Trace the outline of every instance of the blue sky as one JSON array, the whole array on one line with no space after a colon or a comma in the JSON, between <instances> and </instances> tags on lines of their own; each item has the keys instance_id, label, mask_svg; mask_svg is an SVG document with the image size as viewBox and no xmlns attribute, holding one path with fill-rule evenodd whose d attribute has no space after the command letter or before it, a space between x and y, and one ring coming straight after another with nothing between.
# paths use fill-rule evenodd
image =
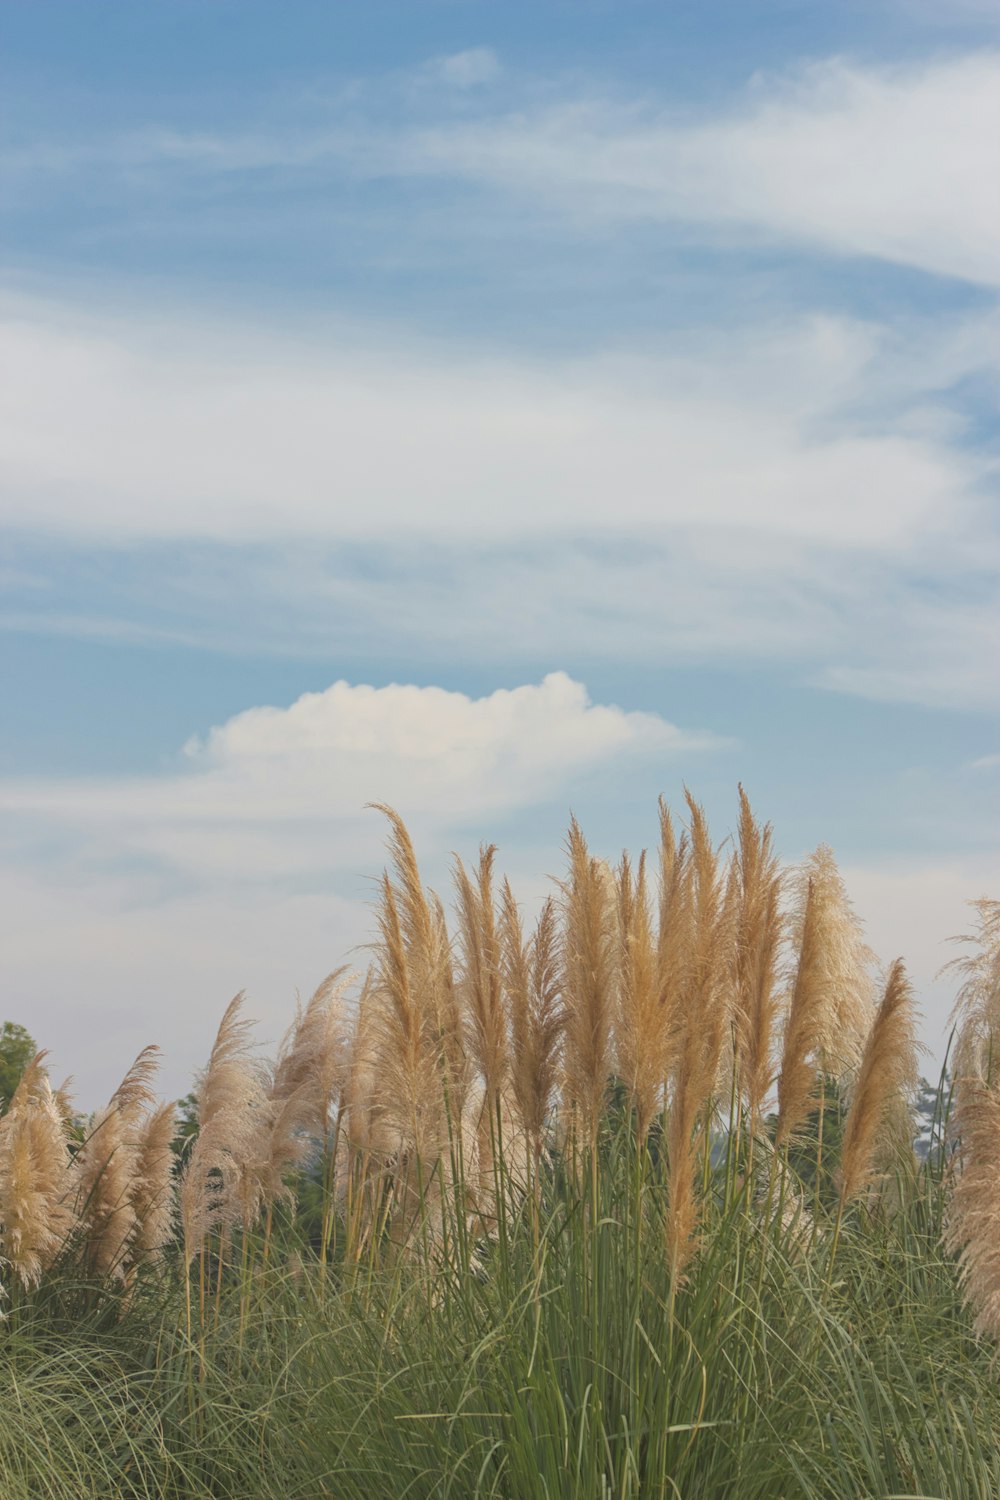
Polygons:
<instances>
[{"instance_id":1,"label":"blue sky","mask_svg":"<svg viewBox=\"0 0 1000 1500\"><path fill-rule=\"evenodd\" d=\"M446 885L449 857L490 838L529 905L556 871L570 806L603 854L653 839L656 795L693 787L723 838L742 779L791 862L823 840L832 844L881 958L908 957L938 1053L949 992L934 976L969 897L996 893L1000 869L1000 530L997 501L1000 244L1000 3L840 3L248 3L46 4L4 6L2 30L0 532L0 879L4 999L93 1101L148 1039L166 1047L165 1086L182 1088L230 994L245 986L265 1036L275 1036L291 1003L364 938L383 834L365 799L391 799L414 824L431 881Z\"/></svg>"}]
</instances>

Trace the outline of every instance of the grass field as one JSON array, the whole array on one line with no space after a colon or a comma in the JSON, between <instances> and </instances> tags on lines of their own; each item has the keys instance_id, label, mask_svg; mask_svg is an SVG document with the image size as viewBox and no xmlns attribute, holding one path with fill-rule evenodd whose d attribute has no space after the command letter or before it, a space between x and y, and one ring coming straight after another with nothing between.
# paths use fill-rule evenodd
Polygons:
<instances>
[{"instance_id":1,"label":"grass field","mask_svg":"<svg viewBox=\"0 0 1000 1500\"><path fill-rule=\"evenodd\" d=\"M5 1299L0 1335L0 1498L25 1497L441 1497L777 1500L781 1497L993 1499L1000 1491L1000 1391L993 1360L1000 1313L1000 1111L991 1058L1000 1005L1000 903L978 902L975 939L958 972L957 1042L922 1156L915 1156L916 1016L902 963L881 970L866 948L829 850L786 872L742 793L737 837L718 850L693 800L681 835L662 807L656 860L607 866L571 825L566 878L529 933L488 848L473 871L457 866L454 924L423 886L405 827L389 809L392 866L381 887L371 969L358 979L338 970L299 1013L275 1062L257 1059L240 997L226 1011L186 1132L153 1095L155 1054L142 1054L105 1110L84 1122L49 1084L42 1057L29 1066L0 1125L0 1231Z\"/></svg>"}]
</instances>

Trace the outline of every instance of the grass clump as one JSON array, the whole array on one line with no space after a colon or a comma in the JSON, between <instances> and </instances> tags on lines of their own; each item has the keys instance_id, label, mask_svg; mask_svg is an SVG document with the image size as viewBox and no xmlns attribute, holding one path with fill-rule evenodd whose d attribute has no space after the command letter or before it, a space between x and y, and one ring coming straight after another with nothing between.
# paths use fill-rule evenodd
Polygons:
<instances>
[{"instance_id":1,"label":"grass clump","mask_svg":"<svg viewBox=\"0 0 1000 1500\"><path fill-rule=\"evenodd\" d=\"M943 1090L928 1155L913 1150L914 1003L901 961L879 973L827 849L787 876L743 792L735 849L713 846L703 811L691 797L681 836L663 805L655 882L645 855L610 868L571 824L567 876L528 932L508 883L495 887L492 845L471 872L458 862L455 942L441 900L424 888L406 826L389 808L391 867L381 882L372 963L359 988L339 969L298 1014L273 1066L257 1058L240 996L228 1008L197 1092L197 1125L177 1155L173 1111L152 1096L153 1052L142 1054L105 1110L81 1125L34 1059L0 1124L0 1240L6 1301L0 1332L0 1496L359 1497L674 1500L976 1499L1000 1493L1000 1398L990 1341L999 1335L1000 1116L993 1077L990 903L980 956L964 962L954 1122Z\"/></svg>"}]
</instances>

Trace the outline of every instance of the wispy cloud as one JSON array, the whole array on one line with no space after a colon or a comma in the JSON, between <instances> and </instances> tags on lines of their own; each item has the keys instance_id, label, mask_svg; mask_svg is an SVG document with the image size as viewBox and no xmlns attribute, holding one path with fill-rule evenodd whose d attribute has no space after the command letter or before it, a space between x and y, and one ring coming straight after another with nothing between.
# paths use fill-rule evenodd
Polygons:
<instances>
[{"instance_id":1,"label":"wispy cloud","mask_svg":"<svg viewBox=\"0 0 1000 1500\"><path fill-rule=\"evenodd\" d=\"M991 319L879 326L842 317L770 318L728 331L690 333L659 355L594 354L576 359L476 353L348 325L300 338L264 328L102 313L8 299L0 475L14 578L0 622L7 629L182 642L269 653L326 651L332 632L362 658L409 651L494 661L508 653L546 667L580 650L606 658L793 662L825 685L867 696L956 705L996 703L992 655L1000 574L993 451L966 424L963 389L997 379Z\"/></svg>"},{"instance_id":2,"label":"wispy cloud","mask_svg":"<svg viewBox=\"0 0 1000 1500\"><path fill-rule=\"evenodd\" d=\"M880 392L880 329L825 317L748 328L662 357L595 356L562 362L477 356L364 341L347 330L317 346L232 328L208 337L192 323L174 328L108 319L96 325L55 307L38 313L13 307L4 321L5 379L0 471L7 525L108 538L329 536L363 538L377 534L499 537L557 531L632 531L681 525L731 527L864 548L898 547L954 521L974 505L974 485L983 472L972 453L944 440L933 424L899 420L899 412L849 409ZM915 370L909 395L933 403Z\"/></svg>"},{"instance_id":3,"label":"wispy cloud","mask_svg":"<svg viewBox=\"0 0 1000 1500\"><path fill-rule=\"evenodd\" d=\"M419 70L421 77L462 90L470 89L496 80L502 72L501 59L494 49L484 46L477 46L432 59Z\"/></svg>"},{"instance_id":4,"label":"wispy cloud","mask_svg":"<svg viewBox=\"0 0 1000 1500\"><path fill-rule=\"evenodd\" d=\"M814 64L780 77L757 77L745 98L716 120L678 121L668 111L574 99L540 112L421 133L409 148L413 169L433 169L560 199L577 215L605 220L688 222L797 242L835 253L870 256L995 286L1000 284L1000 99L1000 54L979 53L903 67L865 67L840 59Z\"/></svg>"},{"instance_id":5,"label":"wispy cloud","mask_svg":"<svg viewBox=\"0 0 1000 1500\"><path fill-rule=\"evenodd\" d=\"M7 150L0 163L40 191L39 173L96 170L123 173L123 191L137 169L252 176L255 194L287 185L296 172L360 179L439 178L532 200L545 215L568 215L577 233L594 226L661 224L741 243L782 243L834 255L870 257L996 288L1000 281L1000 53L989 49L901 64L862 64L842 56L756 76L724 106L699 112L656 94L626 98L600 83L504 75L505 91L492 90L482 106L453 112L435 91L413 95L413 81L433 75L448 93L468 94L501 76L497 56L484 47L435 59L395 85L404 89L390 104L385 85L348 89L326 117L284 118L264 132L235 120L224 128L201 129L161 122L102 139L37 139ZM398 119L400 97L411 111Z\"/></svg>"}]
</instances>

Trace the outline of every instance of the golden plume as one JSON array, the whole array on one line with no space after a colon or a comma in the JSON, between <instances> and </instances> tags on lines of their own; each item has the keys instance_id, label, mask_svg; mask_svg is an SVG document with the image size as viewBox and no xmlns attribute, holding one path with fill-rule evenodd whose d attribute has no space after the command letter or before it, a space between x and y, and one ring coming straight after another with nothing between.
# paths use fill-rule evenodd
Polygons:
<instances>
[{"instance_id":1,"label":"golden plume","mask_svg":"<svg viewBox=\"0 0 1000 1500\"><path fill-rule=\"evenodd\" d=\"M782 934L780 869L772 848L772 828L757 824L746 794L741 784L738 853L737 857L738 899L734 954L735 1013L739 1080L752 1133L760 1131L764 1105L774 1083L774 1044L779 1005L777 974Z\"/></svg>"},{"instance_id":2,"label":"golden plume","mask_svg":"<svg viewBox=\"0 0 1000 1500\"><path fill-rule=\"evenodd\" d=\"M245 996L241 992L229 1003L220 1025L199 1090L198 1132L180 1181L180 1205L185 1251L188 1263L202 1247L207 1232L233 1224L246 1210L238 1190L242 1166L258 1151L264 1098L264 1082L260 1065L250 1056L252 1023L240 1015Z\"/></svg>"},{"instance_id":3,"label":"golden plume","mask_svg":"<svg viewBox=\"0 0 1000 1500\"><path fill-rule=\"evenodd\" d=\"M963 977L952 1014L952 1022L958 1027L953 1066L956 1077L978 1078L988 1083L1000 1080L1000 901L981 898L969 903L976 912L976 931L957 937L951 941L976 945L972 954L954 959L944 966L944 971L953 970Z\"/></svg>"},{"instance_id":4,"label":"golden plume","mask_svg":"<svg viewBox=\"0 0 1000 1500\"><path fill-rule=\"evenodd\" d=\"M526 943L520 914L508 880L502 885L500 927L502 972L509 1016L512 1088L529 1145L536 1179L545 1128L551 1108L558 1076L559 1047L563 1027L555 908L551 897L545 900L532 937Z\"/></svg>"},{"instance_id":5,"label":"golden plume","mask_svg":"<svg viewBox=\"0 0 1000 1500\"><path fill-rule=\"evenodd\" d=\"M29 1063L11 1099L7 1113L0 1121L0 1255L25 1288L36 1286L61 1251L76 1222L67 1194L70 1158L65 1123L51 1091L43 1065L45 1053L40 1051Z\"/></svg>"},{"instance_id":6,"label":"golden plume","mask_svg":"<svg viewBox=\"0 0 1000 1500\"><path fill-rule=\"evenodd\" d=\"M860 1194L872 1181L880 1140L899 1111L909 1113L909 1102L917 1083L917 1056L916 1023L912 991L900 958L890 968L884 995L869 1033L842 1138L840 1175L842 1201L847 1202Z\"/></svg>"},{"instance_id":7,"label":"golden plume","mask_svg":"<svg viewBox=\"0 0 1000 1500\"><path fill-rule=\"evenodd\" d=\"M643 1144L660 1103L667 1071L671 1039L670 1023L659 981L658 957L647 892L645 852L641 853L634 880L628 855L623 853L617 877L617 891L620 982L616 1031L618 1075L628 1088L636 1115L637 1139Z\"/></svg>"},{"instance_id":8,"label":"golden plume","mask_svg":"<svg viewBox=\"0 0 1000 1500\"><path fill-rule=\"evenodd\" d=\"M567 841L570 867L568 880L562 884L563 926L562 986L565 1011L564 1054L564 1094L572 1128L579 1133L579 1139L594 1149L604 1108L607 1084L612 1070L612 1026L615 1009L616 916L605 864L591 857L576 818L572 819Z\"/></svg>"},{"instance_id":9,"label":"golden plume","mask_svg":"<svg viewBox=\"0 0 1000 1500\"><path fill-rule=\"evenodd\" d=\"M956 1090L957 1105L952 1120L952 1133L958 1143L957 1166L947 1216L944 1240L947 1248L957 1256L965 1295L974 1313L976 1332L1000 1344L1000 1196L997 1189L997 1164L1000 1159L1000 1091L973 1076L960 1081Z\"/></svg>"}]
</instances>

